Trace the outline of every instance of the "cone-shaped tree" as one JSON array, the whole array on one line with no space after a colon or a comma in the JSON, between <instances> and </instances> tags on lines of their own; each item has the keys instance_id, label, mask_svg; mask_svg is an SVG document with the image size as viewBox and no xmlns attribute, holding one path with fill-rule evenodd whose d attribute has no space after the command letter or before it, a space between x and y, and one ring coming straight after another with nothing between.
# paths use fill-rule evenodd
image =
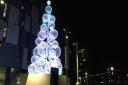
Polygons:
<instances>
[{"instance_id":1,"label":"cone-shaped tree","mask_svg":"<svg viewBox=\"0 0 128 85\"><path fill-rule=\"evenodd\" d=\"M42 19L42 25L40 26L40 30L35 41L36 45L36 46L33 50L33 55L31 59L31 63L28 67L28 72L31 74L50 74L52 66L54 68L58 68L59 70L59 75L63 74L62 73L62 65L60 60L59 57L61 54L61 50L58 43L55 39L57 38L58 34L58 32L54 29L55 27L55 16L54 16L50 13L52 13L51 1L49 0L47 2L47 6L45 8L45 12L47 13L43 14Z\"/></svg>"}]
</instances>

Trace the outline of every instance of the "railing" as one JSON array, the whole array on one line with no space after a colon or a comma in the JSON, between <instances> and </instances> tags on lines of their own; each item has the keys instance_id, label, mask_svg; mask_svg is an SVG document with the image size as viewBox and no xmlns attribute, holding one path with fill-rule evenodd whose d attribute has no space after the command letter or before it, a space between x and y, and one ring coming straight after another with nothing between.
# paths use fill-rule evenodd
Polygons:
<instances>
[{"instance_id":1,"label":"railing","mask_svg":"<svg viewBox=\"0 0 128 85\"><path fill-rule=\"evenodd\" d=\"M128 70L112 70L114 71L110 71L96 74L92 75L87 74L89 75L86 77L81 77L81 85L128 85Z\"/></svg>"}]
</instances>

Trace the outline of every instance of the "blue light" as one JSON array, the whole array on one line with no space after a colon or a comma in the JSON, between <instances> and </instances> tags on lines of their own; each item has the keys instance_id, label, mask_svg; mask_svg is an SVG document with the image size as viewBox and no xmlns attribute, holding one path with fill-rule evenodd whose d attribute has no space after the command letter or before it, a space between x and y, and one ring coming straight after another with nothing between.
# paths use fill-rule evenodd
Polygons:
<instances>
[{"instance_id":1,"label":"blue light","mask_svg":"<svg viewBox=\"0 0 128 85\"><path fill-rule=\"evenodd\" d=\"M52 10L52 7L50 6L46 6L45 9L46 13L51 14Z\"/></svg>"},{"instance_id":2,"label":"blue light","mask_svg":"<svg viewBox=\"0 0 128 85\"><path fill-rule=\"evenodd\" d=\"M28 66L28 72L32 74L50 74L51 70L51 68L55 68L54 67L59 69L59 75L63 74L62 73L62 68L61 59L60 61L59 57L61 54L61 48L60 48L58 43L55 39L58 37L58 33L57 30L53 29L55 28L55 23L56 17L51 14L52 12L51 1L48 0L47 2L47 6L45 8L45 12L46 12L42 17L42 25L40 26L40 30L37 36L37 40L36 38L35 42L37 46L33 49L33 55L31 59L31 63L33 63Z\"/></svg>"}]
</instances>

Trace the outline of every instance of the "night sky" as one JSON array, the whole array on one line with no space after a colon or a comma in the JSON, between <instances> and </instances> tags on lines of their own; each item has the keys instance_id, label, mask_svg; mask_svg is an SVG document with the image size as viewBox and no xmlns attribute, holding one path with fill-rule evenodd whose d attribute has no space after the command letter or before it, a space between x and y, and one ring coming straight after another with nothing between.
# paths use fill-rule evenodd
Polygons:
<instances>
[{"instance_id":1,"label":"night sky","mask_svg":"<svg viewBox=\"0 0 128 85\"><path fill-rule=\"evenodd\" d=\"M71 35L73 41L78 41L79 43L80 48L85 48L89 50L89 54L90 60L89 59L90 65L90 69L95 72L95 71L98 72L105 70L109 66L114 66L118 69L128 69L127 54L127 31L126 31L128 27L127 25L128 19L127 15L128 13L126 12L127 8L122 8L112 5L111 7L110 4L102 4L93 2L87 2L83 0L59 0L55 0L57 1L52 3L57 5L56 6L57 11L59 11L59 15L57 18L61 17L60 21L63 21L60 23L63 23L63 27L67 27L71 32L72 30L72 37Z\"/></svg>"}]
</instances>

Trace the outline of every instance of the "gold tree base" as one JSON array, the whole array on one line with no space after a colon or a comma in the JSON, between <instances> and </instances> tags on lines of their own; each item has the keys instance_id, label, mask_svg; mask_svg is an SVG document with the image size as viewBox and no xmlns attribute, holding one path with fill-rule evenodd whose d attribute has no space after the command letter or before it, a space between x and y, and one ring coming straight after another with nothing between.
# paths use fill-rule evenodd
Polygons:
<instances>
[{"instance_id":1,"label":"gold tree base","mask_svg":"<svg viewBox=\"0 0 128 85\"><path fill-rule=\"evenodd\" d=\"M38 74L29 74L27 80L26 85L50 85L50 75Z\"/></svg>"},{"instance_id":2,"label":"gold tree base","mask_svg":"<svg viewBox=\"0 0 128 85\"><path fill-rule=\"evenodd\" d=\"M26 82L26 85L50 85L50 78L51 76L50 75L40 74L29 74ZM60 77L59 75L58 85L68 85L69 80L68 82L67 80L67 76L65 75L61 75Z\"/></svg>"}]
</instances>

